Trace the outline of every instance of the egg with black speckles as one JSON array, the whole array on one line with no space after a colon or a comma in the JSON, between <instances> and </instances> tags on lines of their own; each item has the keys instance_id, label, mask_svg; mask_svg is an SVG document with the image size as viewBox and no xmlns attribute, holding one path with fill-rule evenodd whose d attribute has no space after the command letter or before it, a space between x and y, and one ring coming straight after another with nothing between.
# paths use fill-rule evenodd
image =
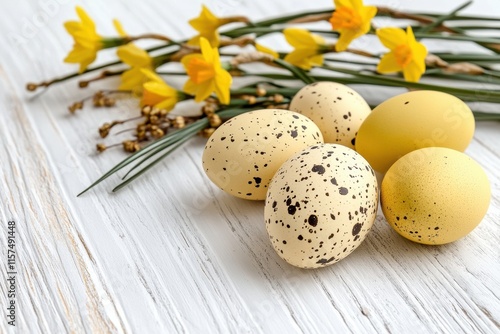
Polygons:
<instances>
[{"instance_id":1,"label":"egg with black speckles","mask_svg":"<svg viewBox=\"0 0 500 334\"><path fill-rule=\"evenodd\" d=\"M370 230L376 217L378 205L378 186L375 172L364 158L352 149L336 144L323 144L312 146L296 154L284 163L271 181L265 204L265 221L268 234L274 248L280 257L290 264L302 268L316 268L331 265L345 258L361 244Z\"/></svg>"},{"instance_id":2,"label":"egg with black speckles","mask_svg":"<svg viewBox=\"0 0 500 334\"><path fill-rule=\"evenodd\" d=\"M432 245L446 244L457 240L467 235L481 222L487 211L490 202L491 190L487 176L479 164L465 154L448 148L431 147L417 150L407 154L395 162L387 172L382 182L381 189L381 206L385 217L394 230L404 237L415 242Z\"/></svg>"},{"instance_id":3,"label":"egg with black speckles","mask_svg":"<svg viewBox=\"0 0 500 334\"><path fill-rule=\"evenodd\" d=\"M361 125L371 111L370 107L361 95L348 86L333 82L316 82L303 87L294 97L291 102L289 109L300 113L306 116L315 122L320 129L323 135L325 143L334 143L343 145L354 149L357 133Z\"/></svg>"},{"instance_id":4,"label":"egg with black speckles","mask_svg":"<svg viewBox=\"0 0 500 334\"><path fill-rule=\"evenodd\" d=\"M208 140L203 153L203 168L210 180L227 193L241 198L253 200L265 200L269 183L280 166L292 155L311 145L323 143L323 138L320 130L310 119L298 113L286 110L272 109L263 109L249 112L236 116L222 124L211 136Z\"/></svg>"}]
</instances>

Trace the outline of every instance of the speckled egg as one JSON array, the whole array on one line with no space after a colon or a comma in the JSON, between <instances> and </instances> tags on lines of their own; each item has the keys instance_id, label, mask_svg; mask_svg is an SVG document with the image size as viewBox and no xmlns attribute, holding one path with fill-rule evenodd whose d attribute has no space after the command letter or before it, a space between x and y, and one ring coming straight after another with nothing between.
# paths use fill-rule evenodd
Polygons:
<instances>
[{"instance_id":1,"label":"speckled egg","mask_svg":"<svg viewBox=\"0 0 500 334\"><path fill-rule=\"evenodd\" d=\"M381 189L381 204L382 210L388 222L399 234L408 239L423 244L436 245L450 243L467 235L480 223L487 211L490 199L490 187L487 176L479 164L463 153L451 149L433 147L416 150L402 157L387 172L382 182Z\"/></svg>"},{"instance_id":2,"label":"speckled egg","mask_svg":"<svg viewBox=\"0 0 500 334\"><path fill-rule=\"evenodd\" d=\"M364 99L355 91L349 87L338 83L330 82L316 82L304 87L295 95L290 104L290 110L298 112L306 116L315 122L320 129L323 135L325 143L335 143L354 148L356 136L359 128L364 120L370 114L371 109Z\"/></svg>"},{"instance_id":3,"label":"speckled egg","mask_svg":"<svg viewBox=\"0 0 500 334\"><path fill-rule=\"evenodd\" d=\"M374 223L378 205L378 187L375 173L365 159L353 150L343 146L334 144L324 144L312 146L295 155L283 164L274 177L270 185L265 205L265 218L267 231L272 244L278 255L290 264L303 268L315 268L330 265L339 261L348 255L361 244Z\"/></svg>"},{"instance_id":4,"label":"speckled egg","mask_svg":"<svg viewBox=\"0 0 500 334\"><path fill-rule=\"evenodd\" d=\"M474 117L469 107L462 101L453 95L436 91L414 91L398 95L387 100L376 107L363 123L359 129L356 141L356 151L363 155L375 170L384 174L394 162L404 155L416 149L427 147L446 147L461 151L466 149L473 137L475 126Z\"/></svg>"},{"instance_id":5,"label":"speckled egg","mask_svg":"<svg viewBox=\"0 0 500 334\"><path fill-rule=\"evenodd\" d=\"M203 155L203 167L210 180L227 193L241 198L255 200L265 200L270 181L283 162L296 153L309 146L316 144L323 143L323 138L319 129L311 120L301 114L286 110L270 109L264 109L244 113L225 122L214 132L207 142Z\"/></svg>"}]
</instances>

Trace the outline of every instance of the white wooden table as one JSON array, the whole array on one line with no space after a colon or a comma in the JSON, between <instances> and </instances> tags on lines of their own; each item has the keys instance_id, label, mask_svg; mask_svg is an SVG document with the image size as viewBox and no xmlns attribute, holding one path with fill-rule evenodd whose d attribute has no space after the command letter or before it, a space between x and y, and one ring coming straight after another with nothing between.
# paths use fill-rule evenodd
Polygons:
<instances>
[{"instance_id":1,"label":"white wooden table","mask_svg":"<svg viewBox=\"0 0 500 334\"><path fill-rule=\"evenodd\" d=\"M229 332L404 333L500 333L500 123L488 122L478 123L475 137L467 152L484 167L492 184L492 198L489 211L480 226L464 239L449 245L432 247L416 244L399 237L379 214L373 230L364 243L344 261L320 270L301 270L287 265L275 253L268 239L263 218L263 203L240 200L226 195L209 182L201 167L201 157L204 140L199 138L192 141L123 191L114 194L109 191L119 181L116 176L78 199L76 194L125 156L119 149L99 155L94 151L99 138L96 130L103 122L132 115L138 110L128 103L110 110L86 108L73 116L67 113L67 105L98 90L99 84L80 91L74 81L56 86L42 94L28 94L24 88L26 81L47 79L76 69L61 62L73 43L62 27L62 21L76 18L73 2L60 0L2 2L0 14L0 151L1 289L0 333L105 333ZM199 13L200 1L87 1L81 1L104 35L113 35L111 18L120 18L127 31L134 33L161 31L175 38L189 37L193 32L185 22ZM330 0L310 2L301 0L274 1L210 0L205 3L219 15L244 14L256 20L278 14L332 7ZM16 221L16 328L7 324L7 221ZM412 10L448 11L459 4L452 1L387 1L366 1ZM500 15L497 0L477 0L465 13ZM399 91L363 87L359 89L374 104ZM283 49L287 44L272 37L267 41ZM113 57L112 51L97 60L103 62Z\"/></svg>"}]
</instances>

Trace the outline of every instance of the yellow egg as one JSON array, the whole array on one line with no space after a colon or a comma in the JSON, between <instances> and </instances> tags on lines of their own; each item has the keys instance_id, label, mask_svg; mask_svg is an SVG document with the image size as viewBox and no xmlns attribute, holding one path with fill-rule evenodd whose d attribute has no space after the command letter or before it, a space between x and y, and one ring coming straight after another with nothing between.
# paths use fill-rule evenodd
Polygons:
<instances>
[{"instance_id":1,"label":"yellow egg","mask_svg":"<svg viewBox=\"0 0 500 334\"><path fill-rule=\"evenodd\" d=\"M392 164L403 155L420 148L429 147L447 147L463 152L467 147L472 139L475 126L473 114L468 106L461 100L451 95L435 91L415 91L402 94L389 99L377 106L361 125L356 140L356 149L371 165L378 172L385 173Z\"/></svg>"},{"instance_id":2,"label":"yellow egg","mask_svg":"<svg viewBox=\"0 0 500 334\"><path fill-rule=\"evenodd\" d=\"M270 109L264 109L245 113L235 117L222 124L212 135L207 142L203 155L203 167L210 180L227 193L244 199L259 200L265 199L269 183L276 172L289 157L311 145L323 143L323 138L319 129L310 119L298 113L286 110Z\"/></svg>"},{"instance_id":3,"label":"yellow egg","mask_svg":"<svg viewBox=\"0 0 500 334\"><path fill-rule=\"evenodd\" d=\"M487 211L489 204L491 192L488 178L479 164L463 153L447 148L432 147L416 150L402 157L388 170L382 182L381 189L381 207L388 223L402 236L413 241L424 244L437 245L452 242L465 236L469 233L481 222Z\"/></svg>"}]
</instances>

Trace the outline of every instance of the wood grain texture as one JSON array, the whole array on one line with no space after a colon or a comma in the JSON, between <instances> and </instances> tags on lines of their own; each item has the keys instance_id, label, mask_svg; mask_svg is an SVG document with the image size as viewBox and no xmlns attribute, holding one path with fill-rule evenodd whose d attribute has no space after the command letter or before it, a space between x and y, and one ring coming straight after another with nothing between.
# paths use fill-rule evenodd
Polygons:
<instances>
[{"instance_id":1,"label":"wood grain texture","mask_svg":"<svg viewBox=\"0 0 500 334\"><path fill-rule=\"evenodd\" d=\"M115 194L108 192L119 178L113 178L81 198L75 198L76 194L126 155L117 150L101 155L94 154L94 145L99 140L96 129L102 122L134 115L135 105L125 102L110 110L86 109L73 116L68 115L66 109L69 104L98 89L98 85L79 91L74 80L34 96L24 91L25 81L46 79L75 69L60 62L72 43L60 23L75 16L72 3L61 0L29 1L2 4L0 68L0 204L2 264L5 260L6 221L17 221L18 279L18 308L16 329L7 325L4 316L6 301L6 272L2 265L0 286L2 317L0 333L99 333L236 332L266 333L285 332L328 333L500 333L500 178L500 123L480 123L468 153L485 168L492 185L492 202L484 221L467 237L450 245L432 247L416 244L399 237L379 215L372 231L365 242L345 260L321 270L301 270L285 264L274 251L265 232L262 202L249 202L226 195L211 184L201 168L203 139L197 137L129 187ZM148 0L140 3L114 0L104 2L82 1L103 35L114 35L110 18L119 17L130 34L161 30L174 38L185 38L193 33L184 23L199 12L200 1L182 2ZM256 20L279 13L330 7L331 1L279 1L212 0L205 3L220 15L245 14ZM448 11L453 4L428 0L416 1L365 1L403 9ZM500 16L495 0L478 0L468 9L469 13ZM357 87L371 102L375 104L399 91L390 89ZM287 44L276 36L264 39L265 44L284 49ZM470 50L473 46L444 43L435 47ZM360 47L378 48L371 40L362 38ZM105 51L98 62L113 58L113 52ZM499 106L483 106L497 111Z\"/></svg>"}]
</instances>

